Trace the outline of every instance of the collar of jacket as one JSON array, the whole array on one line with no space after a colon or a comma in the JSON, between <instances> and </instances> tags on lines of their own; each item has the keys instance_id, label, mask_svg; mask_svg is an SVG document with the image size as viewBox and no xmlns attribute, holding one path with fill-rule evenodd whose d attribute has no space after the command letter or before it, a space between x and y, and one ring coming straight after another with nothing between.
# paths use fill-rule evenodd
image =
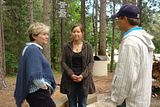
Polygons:
<instances>
[{"instance_id":1,"label":"collar of jacket","mask_svg":"<svg viewBox=\"0 0 160 107\"><path fill-rule=\"evenodd\" d=\"M72 51L73 48L73 41L70 41L67 45ZM85 50L86 45L86 41L83 41L82 51L84 48Z\"/></svg>"}]
</instances>

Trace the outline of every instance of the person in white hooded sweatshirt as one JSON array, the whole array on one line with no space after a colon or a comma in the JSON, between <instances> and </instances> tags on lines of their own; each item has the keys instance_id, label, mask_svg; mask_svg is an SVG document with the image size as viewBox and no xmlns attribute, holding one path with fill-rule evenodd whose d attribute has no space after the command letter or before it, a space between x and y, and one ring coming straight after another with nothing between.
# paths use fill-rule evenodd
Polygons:
<instances>
[{"instance_id":1,"label":"person in white hooded sweatshirt","mask_svg":"<svg viewBox=\"0 0 160 107\"><path fill-rule=\"evenodd\" d=\"M153 45L152 39L153 37L140 27L138 26L139 24L139 9L137 6L129 4L124 4L117 13L111 16L112 19L118 18L118 23L117 21L120 30L122 31L123 35L119 50L119 57L114 76L112 82L112 86L111 99L117 106L118 107L148 107L150 106L151 98L152 78L152 70L153 52L155 48L154 43Z\"/></svg>"}]
</instances>

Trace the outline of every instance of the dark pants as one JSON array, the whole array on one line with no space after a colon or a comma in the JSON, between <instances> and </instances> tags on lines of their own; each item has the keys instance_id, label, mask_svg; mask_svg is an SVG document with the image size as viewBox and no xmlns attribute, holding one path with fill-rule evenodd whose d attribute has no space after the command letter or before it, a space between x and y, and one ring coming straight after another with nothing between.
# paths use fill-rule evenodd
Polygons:
<instances>
[{"instance_id":1,"label":"dark pants","mask_svg":"<svg viewBox=\"0 0 160 107\"><path fill-rule=\"evenodd\" d=\"M51 95L49 91L50 90L46 90L40 89L35 92L27 95L26 99L30 106L31 107L56 107L55 103L54 102L51 97Z\"/></svg>"},{"instance_id":2,"label":"dark pants","mask_svg":"<svg viewBox=\"0 0 160 107\"><path fill-rule=\"evenodd\" d=\"M126 103L125 100L122 104L117 106L118 107L126 107Z\"/></svg>"},{"instance_id":3,"label":"dark pants","mask_svg":"<svg viewBox=\"0 0 160 107\"><path fill-rule=\"evenodd\" d=\"M69 107L86 107L87 96L84 95L83 86L82 88L82 83L73 83L71 86L71 90L69 94L66 96L68 97Z\"/></svg>"}]
</instances>

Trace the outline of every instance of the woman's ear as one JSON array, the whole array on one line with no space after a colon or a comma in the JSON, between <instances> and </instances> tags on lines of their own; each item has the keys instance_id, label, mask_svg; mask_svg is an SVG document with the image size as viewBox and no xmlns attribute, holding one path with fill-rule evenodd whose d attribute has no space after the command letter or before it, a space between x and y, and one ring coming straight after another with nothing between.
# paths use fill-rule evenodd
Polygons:
<instances>
[{"instance_id":1,"label":"woman's ear","mask_svg":"<svg viewBox=\"0 0 160 107\"><path fill-rule=\"evenodd\" d=\"M38 35L32 35L32 38L35 40L36 39Z\"/></svg>"}]
</instances>

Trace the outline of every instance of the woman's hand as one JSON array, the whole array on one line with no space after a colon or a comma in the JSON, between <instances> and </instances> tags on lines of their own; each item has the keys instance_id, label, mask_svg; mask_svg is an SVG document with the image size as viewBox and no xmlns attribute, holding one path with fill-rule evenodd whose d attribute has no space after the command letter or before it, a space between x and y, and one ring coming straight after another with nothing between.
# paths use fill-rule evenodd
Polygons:
<instances>
[{"instance_id":1,"label":"woman's hand","mask_svg":"<svg viewBox=\"0 0 160 107\"><path fill-rule=\"evenodd\" d=\"M72 75L72 78L74 82L81 82L83 80L83 76L82 75L76 76L78 75Z\"/></svg>"},{"instance_id":2,"label":"woman's hand","mask_svg":"<svg viewBox=\"0 0 160 107\"><path fill-rule=\"evenodd\" d=\"M42 86L42 89L47 90L48 88L48 86L46 84L43 88Z\"/></svg>"},{"instance_id":3,"label":"woman's hand","mask_svg":"<svg viewBox=\"0 0 160 107\"><path fill-rule=\"evenodd\" d=\"M78 76L74 74L70 77L74 80L79 79L76 77Z\"/></svg>"}]
</instances>

